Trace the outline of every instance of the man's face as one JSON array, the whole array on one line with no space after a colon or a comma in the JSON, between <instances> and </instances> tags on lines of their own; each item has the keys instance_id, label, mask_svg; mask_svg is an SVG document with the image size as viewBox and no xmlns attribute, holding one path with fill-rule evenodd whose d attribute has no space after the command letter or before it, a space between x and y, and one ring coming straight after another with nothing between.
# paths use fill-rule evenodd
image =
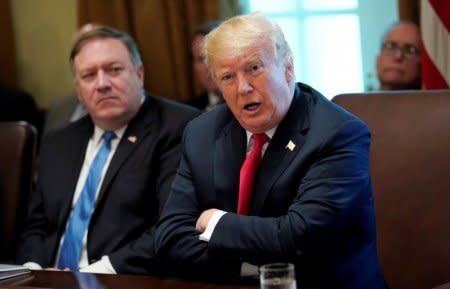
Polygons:
<instances>
[{"instance_id":1,"label":"man's face","mask_svg":"<svg viewBox=\"0 0 450 289\"><path fill-rule=\"evenodd\" d=\"M216 85L213 80L204 61L205 58L202 51L202 46L205 36L203 35L198 35L193 39L191 50L192 48L193 66L194 70L197 80L201 83L202 88L208 92L214 92L217 90Z\"/></svg>"},{"instance_id":2,"label":"man's face","mask_svg":"<svg viewBox=\"0 0 450 289\"><path fill-rule=\"evenodd\" d=\"M421 70L420 41L420 36L417 28L409 24L400 24L394 28L384 37L383 46L377 58L377 73L382 89L395 89L413 87L419 85Z\"/></svg>"},{"instance_id":3,"label":"man's face","mask_svg":"<svg viewBox=\"0 0 450 289\"><path fill-rule=\"evenodd\" d=\"M275 61L275 56L268 44L263 47L249 48L242 51L235 57L228 57L221 59L216 59L213 64L214 76L227 104L238 121L246 130L255 133L259 133L264 132L278 125L287 113L292 99L293 93L289 86L289 82L293 76L293 69L292 65L285 65L280 61ZM223 55L220 50L218 55Z\"/></svg>"},{"instance_id":4,"label":"man's face","mask_svg":"<svg viewBox=\"0 0 450 289\"><path fill-rule=\"evenodd\" d=\"M141 90L143 86L143 67L138 67L133 63L126 47L120 40L109 38L94 38L84 44L74 59L74 70L77 90L80 101L84 104L96 125L106 130L114 130L126 124L135 116L139 109L141 101Z\"/></svg>"}]
</instances>

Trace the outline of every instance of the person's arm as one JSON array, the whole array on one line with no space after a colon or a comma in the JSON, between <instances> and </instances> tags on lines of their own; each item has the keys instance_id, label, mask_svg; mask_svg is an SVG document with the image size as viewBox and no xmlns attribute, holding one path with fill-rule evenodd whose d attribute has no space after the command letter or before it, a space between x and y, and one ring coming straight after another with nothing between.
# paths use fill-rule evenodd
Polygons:
<instances>
[{"instance_id":1,"label":"person's arm","mask_svg":"<svg viewBox=\"0 0 450 289\"><path fill-rule=\"evenodd\" d=\"M158 141L155 145L155 149L152 153L153 157L152 163L150 164L151 176L149 176L151 183L151 188L143 188L145 193L150 194L155 194L154 198L155 204L149 204L149 210L158 210L154 213L157 218L160 214L169 194L171 186L179 164L181 155L181 139L184 128L187 122L199 114L196 110L182 111L178 111L177 117L177 121L172 121L173 114L166 113L161 119L162 126ZM126 242L123 247L107 255L110 261L112 266L117 273L122 273L145 274L159 272L163 270L156 259L154 244L154 232L155 224L148 224L148 228L134 239ZM170 124L164 123L169 121Z\"/></svg>"},{"instance_id":2,"label":"person's arm","mask_svg":"<svg viewBox=\"0 0 450 289\"><path fill-rule=\"evenodd\" d=\"M204 279L213 279L220 278L224 275L236 277L239 276L240 266L239 258L232 260L226 260L229 258L218 258L208 254L208 243L200 239L200 232L196 228L196 223L203 209L197 198L196 191L193 183L190 166L185 151L183 151L181 162L174 180L169 197L157 226L155 234L155 245L159 259L163 264L168 265L175 274L182 275L187 278L193 278L200 277ZM233 273L229 271L230 266L224 266L225 263L230 264L229 262L233 263L236 269ZM183 140L183 148L186 141L186 137L189 126L186 129ZM194 276L199 272L208 272L203 276Z\"/></svg>"},{"instance_id":3,"label":"person's arm","mask_svg":"<svg viewBox=\"0 0 450 289\"><path fill-rule=\"evenodd\" d=\"M309 169L303 178L294 200L284 216L274 217L243 216L231 213L224 215L218 223L210 240L208 249L210 254L221 254L231 256L239 256L244 260L253 264L261 264L269 262L289 262L297 260L306 252L317 256L326 255L337 244L350 220L356 214L372 200L369 166L370 135L366 126L360 122L351 120L345 123L321 146L316 160Z\"/></svg>"},{"instance_id":4,"label":"person's arm","mask_svg":"<svg viewBox=\"0 0 450 289\"><path fill-rule=\"evenodd\" d=\"M30 201L27 210L27 214L23 228L21 232L18 248L15 261L19 264L30 262L36 263L42 267L46 267L50 265L52 252L47 252L44 242L45 238L48 234L47 230L50 226L46 215L43 196L42 183L39 178L35 189L30 193ZM39 174L45 174L45 168L42 164L51 156L51 137L47 137L44 141L41 147L39 166L38 170Z\"/></svg>"},{"instance_id":5,"label":"person's arm","mask_svg":"<svg viewBox=\"0 0 450 289\"><path fill-rule=\"evenodd\" d=\"M117 273L113 267L108 256L103 256L100 260L80 269L80 272L91 273L113 274Z\"/></svg>"},{"instance_id":6,"label":"person's arm","mask_svg":"<svg viewBox=\"0 0 450 289\"><path fill-rule=\"evenodd\" d=\"M115 271L120 273L146 274L159 270L158 265L155 261L154 238L154 224L149 224L149 227L133 240L126 243L120 248L114 252L108 254L109 259ZM181 128L178 133L168 137L158 143L159 149L154 151L154 158L151 170L153 170L151 178L154 179L152 185L154 193L150 187L148 193L156 195L154 199L157 204L152 204L151 208L159 210L158 217L167 198L170 190L171 184L176 173L180 157L180 150Z\"/></svg>"},{"instance_id":7,"label":"person's arm","mask_svg":"<svg viewBox=\"0 0 450 289\"><path fill-rule=\"evenodd\" d=\"M165 210L157 228L156 244L159 254L169 262L187 265L207 264L214 257L239 260L255 264L280 261L293 261L302 256L306 250L309 253L326 254L340 236L340 232L349 219L360 198L371 198L370 178L368 167L370 137L367 127L358 121L348 121L343 125L321 145L317 158L304 176L291 176L303 179L299 187L291 189L296 190L296 196L285 215L274 217L245 216L229 213L222 216L216 226L208 243L199 240L199 233L195 228L197 219L204 210L200 206L191 177L189 159L184 155ZM286 195L290 192L279 192Z\"/></svg>"}]
</instances>

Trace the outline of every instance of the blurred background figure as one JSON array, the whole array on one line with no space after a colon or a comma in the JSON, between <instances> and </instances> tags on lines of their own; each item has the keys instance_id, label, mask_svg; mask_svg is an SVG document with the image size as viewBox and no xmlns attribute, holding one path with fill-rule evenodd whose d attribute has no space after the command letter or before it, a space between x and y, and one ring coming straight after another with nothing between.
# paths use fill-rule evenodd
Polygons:
<instances>
[{"instance_id":1,"label":"blurred background figure","mask_svg":"<svg viewBox=\"0 0 450 289\"><path fill-rule=\"evenodd\" d=\"M55 100L51 105L47 111L44 125L43 134L46 135L50 131L60 128L68 124L68 123L76 121L87 114L87 110L81 102L79 102L78 97L75 91L73 91L64 96L59 99ZM102 25L94 23L87 23L79 28L76 32L73 37L74 44L78 38L85 33L102 26Z\"/></svg>"},{"instance_id":2,"label":"blurred background figure","mask_svg":"<svg viewBox=\"0 0 450 289\"><path fill-rule=\"evenodd\" d=\"M218 20L205 23L201 25L195 30L191 46L191 52L193 69L195 74L195 77L200 84L203 90L201 94L194 96L185 103L201 110L207 111L224 101L221 94L215 83L211 77L207 67L204 61L204 56L202 50L203 42L206 35L212 30L222 23Z\"/></svg>"},{"instance_id":3,"label":"blurred background figure","mask_svg":"<svg viewBox=\"0 0 450 289\"><path fill-rule=\"evenodd\" d=\"M420 29L414 22L402 21L394 24L384 35L380 51L377 57L377 76L380 83L380 90L418 89L421 89L421 72Z\"/></svg>"},{"instance_id":4,"label":"blurred background figure","mask_svg":"<svg viewBox=\"0 0 450 289\"><path fill-rule=\"evenodd\" d=\"M22 120L27 122L31 124L36 128L38 133L41 131L42 125L42 115L40 111L39 111L33 98L30 94L15 87L2 84L0 84L0 121L17 121Z\"/></svg>"}]
</instances>

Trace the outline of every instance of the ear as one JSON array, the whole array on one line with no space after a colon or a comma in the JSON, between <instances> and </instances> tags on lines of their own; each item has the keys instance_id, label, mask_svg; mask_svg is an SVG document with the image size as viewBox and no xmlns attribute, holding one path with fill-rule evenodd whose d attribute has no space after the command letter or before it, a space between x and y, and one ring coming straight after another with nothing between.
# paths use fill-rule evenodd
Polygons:
<instances>
[{"instance_id":1,"label":"ear","mask_svg":"<svg viewBox=\"0 0 450 289\"><path fill-rule=\"evenodd\" d=\"M285 76L288 83L290 83L292 81L294 73L294 70L292 62L288 62L286 65L285 70Z\"/></svg>"},{"instance_id":2,"label":"ear","mask_svg":"<svg viewBox=\"0 0 450 289\"><path fill-rule=\"evenodd\" d=\"M137 74L140 81L141 87L143 87L144 81L144 69L143 65L140 65L137 70Z\"/></svg>"}]
</instances>

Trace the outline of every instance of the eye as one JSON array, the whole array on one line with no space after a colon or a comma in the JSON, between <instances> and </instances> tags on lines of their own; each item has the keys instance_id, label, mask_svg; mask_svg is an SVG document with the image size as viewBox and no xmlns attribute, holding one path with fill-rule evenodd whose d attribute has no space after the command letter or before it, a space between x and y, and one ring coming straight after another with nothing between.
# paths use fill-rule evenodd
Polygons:
<instances>
[{"instance_id":1,"label":"eye","mask_svg":"<svg viewBox=\"0 0 450 289\"><path fill-rule=\"evenodd\" d=\"M95 77L95 73L93 72L85 72L81 74L81 79L87 81L91 80Z\"/></svg>"},{"instance_id":2,"label":"eye","mask_svg":"<svg viewBox=\"0 0 450 289\"><path fill-rule=\"evenodd\" d=\"M408 44L403 47L403 49L404 53L410 55L418 55L420 53L420 49L416 46Z\"/></svg>"},{"instance_id":3,"label":"eye","mask_svg":"<svg viewBox=\"0 0 450 289\"><path fill-rule=\"evenodd\" d=\"M397 49L398 45L395 43L391 41L387 41L382 44L382 49L384 49L390 51Z\"/></svg>"},{"instance_id":4,"label":"eye","mask_svg":"<svg viewBox=\"0 0 450 289\"><path fill-rule=\"evenodd\" d=\"M109 71L114 75L117 75L121 73L124 69L122 66L115 66L111 67Z\"/></svg>"},{"instance_id":5,"label":"eye","mask_svg":"<svg viewBox=\"0 0 450 289\"><path fill-rule=\"evenodd\" d=\"M246 70L252 74L253 75L257 75L261 72L262 72L263 67L262 63L253 63L248 66Z\"/></svg>"},{"instance_id":6,"label":"eye","mask_svg":"<svg viewBox=\"0 0 450 289\"><path fill-rule=\"evenodd\" d=\"M251 67L252 71L258 71L261 67L261 65L257 64L256 64Z\"/></svg>"},{"instance_id":7,"label":"eye","mask_svg":"<svg viewBox=\"0 0 450 289\"><path fill-rule=\"evenodd\" d=\"M231 82L233 78L233 74L229 73L226 73L222 75L220 79L222 83L223 82L225 83L229 83Z\"/></svg>"}]
</instances>

